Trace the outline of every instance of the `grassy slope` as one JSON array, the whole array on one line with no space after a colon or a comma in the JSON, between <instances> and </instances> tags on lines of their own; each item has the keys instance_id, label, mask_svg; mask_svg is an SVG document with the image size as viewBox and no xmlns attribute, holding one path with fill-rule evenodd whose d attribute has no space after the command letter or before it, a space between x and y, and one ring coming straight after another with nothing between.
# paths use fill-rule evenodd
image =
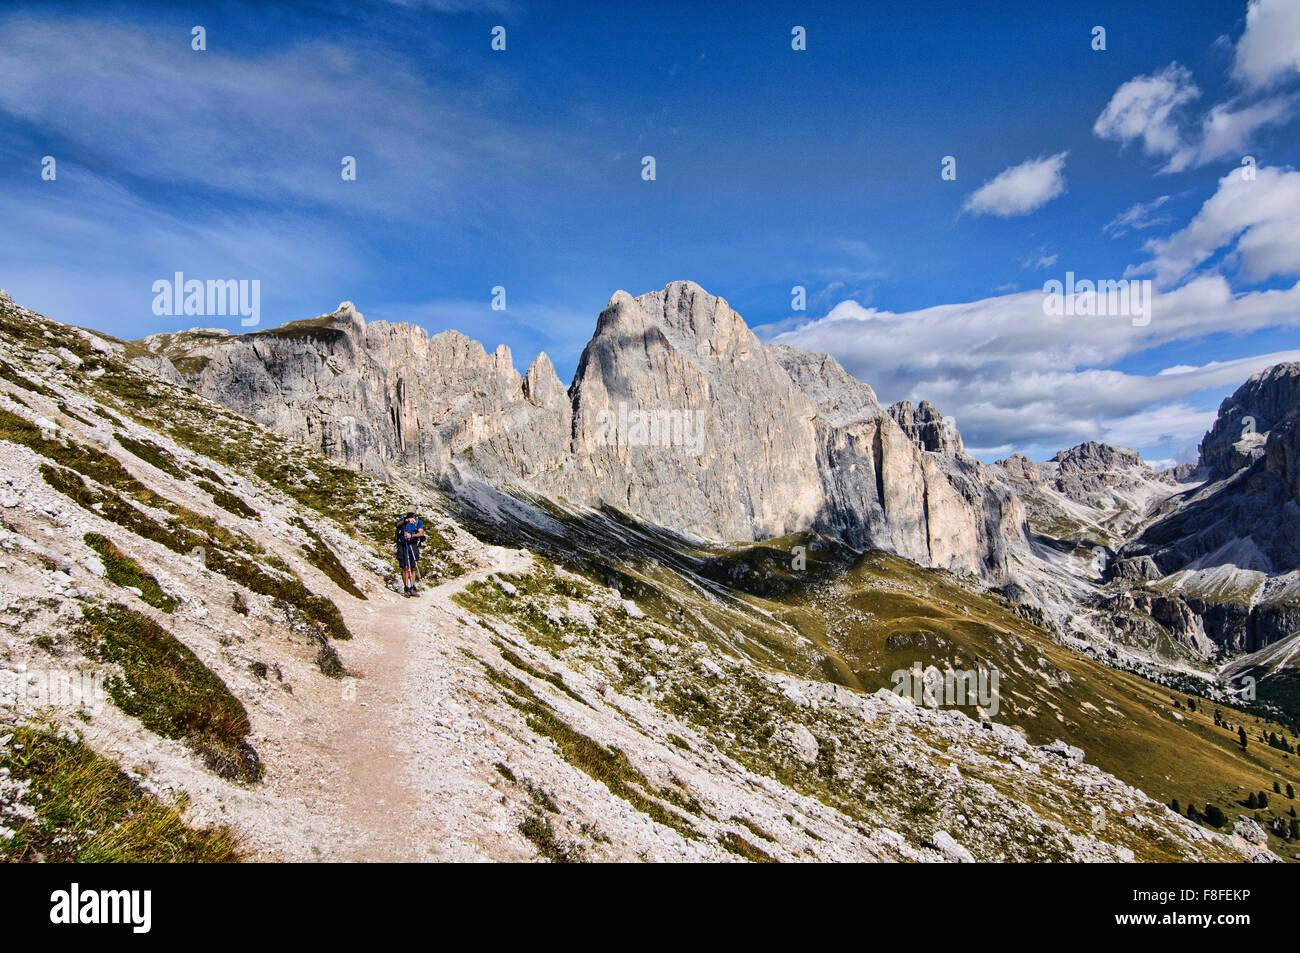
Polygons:
<instances>
[{"instance_id":1,"label":"grassy slope","mask_svg":"<svg viewBox=\"0 0 1300 953\"><path fill-rule=\"evenodd\" d=\"M281 599L288 608L318 625L326 652L329 639L349 636L331 599L308 590L277 553L267 552L248 535L248 521L259 524L261 517L227 489L213 466L226 465L242 477L256 479L300 506L291 544L350 596L366 598L322 536L320 517L328 517L370 549L386 553L396 489L333 465L312 451L290 447L264 429L184 390L168 388L113 354L94 347L89 336L75 329L24 314L0 299L0 374L5 391L29 416L0 408L0 438L28 447L49 462L41 466L48 483L117 525L112 539L90 532L83 542L102 558L109 583L139 589L143 602L169 613L177 601L162 590L150 570L151 549L134 542L133 532L184 555L201 544L207 567L240 586ZM170 808L146 794L108 760L49 731L29 726L0 731L14 742L0 756L16 780L30 782L42 801L36 815L0 845L7 859L118 860L237 860L236 836L227 831L202 832L185 827L182 804ZM155 733L187 742L217 774L255 783L260 773L257 754L245 743L249 720L239 699L185 646L149 617L117 605L87 608L81 629L83 650L118 666L123 674L109 685L114 703ZM213 519L176 504L172 486L178 482L200 489L229 515ZM434 540L424 550L435 573L451 577L464 569L430 520ZM124 432L130 419L202 457L174 453L152 439ZM111 423L115 443L79 433L84 428L102 428ZM53 434L32 423L45 417L59 426Z\"/></svg>"},{"instance_id":2,"label":"grassy slope","mask_svg":"<svg viewBox=\"0 0 1300 953\"><path fill-rule=\"evenodd\" d=\"M1092 761L1161 799L1220 803L1232 817L1231 796L1289 781L1290 758L1257 744L1241 755L1225 731L1192 720L1179 724L1168 714L1169 695L1158 687L1071 654L1009 608L946 577L878 553L859 558L834 545L804 536L731 550L702 547L610 512L597 518L575 518L552 506L560 531L556 534L521 525L502 529L477 522L481 534L511 545L525 544L638 600L654 620L771 668L867 690L890 684L888 672L915 662L992 663L1003 672L1003 708L997 719L1022 726L1039 744L1059 736L1084 748ZM333 464L311 451L286 452L282 441L240 417L188 393L164 388L117 358L96 352L79 332L53 323L18 323L0 314L4 331L32 351L64 346L86 362L79 387L100 403L102 417L121 413L241 473L252 473L306 507L331 516L366 542L386 546L393 489ZM460 571L449 544L436 537L428 549L446 575ZM798 573L787 567L794 545L809 546L809 568ZM24 377L26 388L39 396L44 387ZM910 641L890 643L889 637L900 633ZM5 365L5 378L15 383L13 368ZM1049 673L1057 685L1045 684L1041 672Z\"/></svg>"},{"instance_id":3,"label":"grassy slope","mask_svg":"<svg viewBox=\"0 0 1300 953\"><path fill-rule=\"evenodd\" d=\"M141 789L110 760L99 755L65 731L31 726L17 728L0 737L0 764L14 781L30 786L18 802L29 809L29 816L13 824L13 837L0 837L0 861L17 862L43 860L47 862L222 862L241 859L240 839L231 829L223 827L197 829L186 825L182 817L183 803L171 808Z\"/></svg>"},{"instance_id":4,"label":"grassy slope","mask_svg":"<svg viewBox=\"0 0 1300 953\"><path fill-rule=\"evenodd\" d=\"M1109 667L1064 647L1004 598L979 590L945 572L927 570L881 551L859 555L833 542L804 534L733 548L704 547L608 511L600 516L576 516L537 500L561 529L533 523L498 528L465 514L480 534L524 541L558 563L603 583L614 583L654 619L771 668L867 691L893 687L891 672L914 665L973 669L978 664L999 670L1001 705L995 720L1022 728L1035 745L1061 739L1085 750L1088 760L1165 803L1177 797L1181 805L1217 803L1234 822L1249 791L1272 791L1274 782L1300 784L1296 757L1258 742L1258 729L1283 731L1219 704L1232 729L1214 727L1212 703L1196 713L1173 706L1186 697L1147 679ZM1294 802L1278 796L1260 818L1285 814ZM1252 739L1244 753L1237 742L1236 724L1244 722ZM792 569L796 546L805 547L806 568ZM1288 857L1297 849L1273 837L1274 851ZM545 638L546 624L528 620Z\"/></svg>"}]
</instances>

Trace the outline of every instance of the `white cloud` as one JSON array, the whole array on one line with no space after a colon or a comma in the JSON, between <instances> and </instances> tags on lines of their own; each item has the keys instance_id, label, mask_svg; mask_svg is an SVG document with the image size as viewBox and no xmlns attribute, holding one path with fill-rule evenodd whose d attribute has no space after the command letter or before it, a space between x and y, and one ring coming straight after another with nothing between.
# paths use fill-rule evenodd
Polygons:
<instances>
[{"instance_id":1,"label":"white cloud","mask_svg":"<svg viewBox=\"0 0 1300 953\"><path fill-rule=\"evenodd\" d=\"M89 167L122 168L141 181L218 189L230 197L307 209L324 207L411 221L455 221L501 199L502 191L574 163L574 150L554 132L514 129L493 119L481 87L432 86L387 50L367 47L363 38L342 44L309 41L265 49L210 50L200 55L161 31L89 21L17 20L0 24L0 111L38 128ZM346 154L357 158L357 180L343 182L340 162Z\"/></svg>"},{"instance_id":2,"label":"white cloud","mask_svg":"<svg viewBox=\"0 0 1300 953\"><path fill-rule=\"evenodd\" d=\"M1049 253L1044 245L1039 251L1017 260L1022 269L1045 269L1055 267L1059 259L1059 253Z\"/></svg>"},{"instance_id":3,"label":"white cloud","mask_svg":"<svg viewBox=\"0 0 1300 953\"><path fill-rule=\"evenodd\" d=\"M263 323L270 324L310 316L281 306L307 289L318 289L320 307L330 307L348 296L343 290L363 278L370 263L346 235L324 225L313 216L288 212L210 212L197 218L158 209L117 184L94 174L68 160L58 165L59 189L13 190L5 195L6 229L0 231L0 259L6 263L4 285L17 301L57 320L97 327L112 327L115 334L128 338L175 328L177 319L152 314L152 282L183 270L189 277L255 279L261 282ZM195 320L213 326L231 326L225 317ZM130 257L121 255L128 235Z\"/></svg>"},{"instance_id":4,"label":"white cloud","mask_svg":"<svg viewBox=\"0 0 1300 953\"><path fill-rule=\"evenodd\" d=\"M1184 115L1187 106L1201 95L1188 69L1175 62L1158 73L1135 77L1119 87L1093 126L1096 136L1125 144L1140 142L1144 154L1166 159L1163 173L1176 173L1230 157L1241 157L1260 130L1289 121L1295 114L1300 97L1283 95L1260 97L1265 90L1300 68L1300 3L1295 0L1252 0L1247 11L1247 28L1236 46L1233 74L1245 86L1244 94L1212 106L1197 122Z\"/></svg>"},{"instance_id":5,"label":"white cloud","mask_svg":"<svg viewBox=\"0 0 1300 953\"><path fill-rule=\"evenodd\" d=\"M1047 157L1029 160L1005 170L967 197L962 209L975 215L988 214L1003 217L1023 215L1032 212L1050 200L1064 193L1066 188L1063 172L1067 151Z\"/></svg>"},{"instance_id":6,"label":"white cloud","mask_svg":"<svg viewBox=\"0 0 1300 953\"><path fill-rule=\"evenodd\" d=\"M1215 194L1207 200L1188 225L1167 238L1150 240L1145 247L1154 256L1148 261L1128 268L1126 276L1153 273L1160 288L1174 285L1222 250L1227 250L1223 263L1236 267L1248 280L1261 281L1271 277L1300 275L1300 186L1300 172L1260 166L1253 180L1246 179L1243 168L1231 171L1220 180Z\"/></svg>"},{"instance_id":7,"label":"white cloud","mask_svg":"<svg viewBox=\"0 0 1300 953\"><path fill-rule=\"evenodd\" d=\"M1140 139L1144 153L1155 156L1169 156L1185 147L1176 118L1176 111L1201 95L1188 69L1173 62L1160 73L1136 77L1121 85L1094 124L1093 131L1098 137L1127 144Z\"/></svg>"},{"instance_id":8,"label":"white cloud","mask_svg":"<svg viewBox=\"0 0 1300 953\"><path fill-rule=\"evenodd\" d=\"M1261 88L1269 86L1300 69L1300 4L1293 0L1252 0L1247 11L1246 28L1236 48L1233 74L1248 87Z\"/></svg>"},{"instance_id":9,"label":"white cloud","mask_svg":"<svg viewBox=\"0 0 1300 953\"><path fill-rule=\"evenodd\" d=\"M1121 236L1131 230L1142 230L1171 221L1167 216L1158 216L1153 214L1172 198L1168 195L1163 195L1147 203L1136 203L1115 217L1103 227L1103 233L1113 238Z\"/></svg>"},{"instance_id":10,"label":"white cloud","mask_svg":"<svg viewBox=\"0 0 1300 953\"><path fill-rule=\"evenodd\" d=\"M843 301L825 317L775 338L784 343L833 354L853 375L871 384L885 401L931 399L942 412L954 414L969 446L1000 451L1013 447L1043 455L1089 438L1139 446L1165 443L1171 448L1199 441L1213 413L1190 406L1187 399L1205 390L1233 388L1255 372L1283 360L1300 360L1300 351L1281 352L1235 361L1166 369L1165 373L1139 374L1109 369L1122 359L1171 342L1193 340L1215 332L1243 333L1270 327L1300 327L1300 283L1289 289L1234 295L1221 276L1203 276L1173 291L1154 294L1151 324L1135 329L1128 319L1049 317L1042 313L1043 292L1031 291L899 314Z\"/></svg>"},{"instance_id":11,"label":"white cloud","mask_svg":"<svg viewBox=\"0 0 1300 953\"><path fill-rule=\"evenodd\" d=\"M1234 103L1216 104L1202 120L1198 137L1192 142L1180 146L1171 156L1163 171L1176 172L1198 167L1228 157L1238 158L1242 156L1256 132L1261 129L1288 121L1294 113L1297 101L1295 97L1274 97L1248 106L1236 107Z\"/></svg>"}]
</instances>

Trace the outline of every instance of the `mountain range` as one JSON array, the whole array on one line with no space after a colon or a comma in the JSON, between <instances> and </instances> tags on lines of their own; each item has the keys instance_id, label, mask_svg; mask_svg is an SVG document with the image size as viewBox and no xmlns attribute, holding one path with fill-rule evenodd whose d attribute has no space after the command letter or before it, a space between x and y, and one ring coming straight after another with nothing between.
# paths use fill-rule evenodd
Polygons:
<instances>
[{"instance_id":1,"label":"mountain range","mask_svg":"<svg viewBox=\"0 0 1300 953\"><path fill-rule=\"evenodd\" d=\"M883 549L923 566L972 576L1042 610L1060 627L1100 646L1114 643L1157 662L1217 664L1300 635L1300 450L1300 365L1282 364L1256 375L1224 403L1194 465L1156 473L1134 451L1087 442L1038 465L1018 456L987 466L966 454L957 428L929 403L881 406L869 384L855 380L830 356L760 341L726 302L689 281L636 297L618 291L600 315L567 391L543 352L521 377L503 346L492 354L454 330L433 336L410 326L365 321L349 302L318 318L244 336L205 331L153 336L132 346L148 352L138 358L180 383L344 464L380 474L395 469L440 477L450 487L474 480L586 507L608 506L675 532L711 542L760 541L807 530L859 550Z\"/></svg>"},{"instance_id":2,"label":"mountain range","mask_svg":"<svg viewBox=\"0 0 1300 953\"><path fill-rule=\"evenodd\" d=\"M1183 860L1291 858L1297 833L1286 815L1300 716L1291 660L1300 630L1297 536L1300 364L1271 367L1226 399L1194 465L1158 473L1131 450L1086 442L1046 461L973 459L952 422L930 403L884 405L830 356L761 342L727 303L687 281L654 293L611 297L566 389L544 353L521 375L505 347L490 353L463 334L366 321L350 302L323 316L241 336L203 328L126 341L52 321L0 296L0 511L5 631L0 666L0 854L10 859L155 859L150 843L200 859L549 859ZM411 507L428 525L422 599L402 599L391 564L393 518ZM109 813L57 831L49 808L91 767L122 789ZM54 671L106 675L104 704L23 705L34 679ZM995 694L948 698L966 675Z\"/></svg>"}]
</instances>

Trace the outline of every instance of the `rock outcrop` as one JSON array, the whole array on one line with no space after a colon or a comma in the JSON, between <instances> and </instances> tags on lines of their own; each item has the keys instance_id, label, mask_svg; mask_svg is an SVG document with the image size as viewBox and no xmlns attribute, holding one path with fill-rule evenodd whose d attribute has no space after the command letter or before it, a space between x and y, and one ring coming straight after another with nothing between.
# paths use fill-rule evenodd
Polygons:
<instances>
[{"instance_id":1,"label":"rock outcrop","mask_svg":"<svg viewBox=\"0 0 1300 953\"><path fill-rule=\"evenodd\" d=\"M1137 451L1096 442L1086 442L1068 450L1057 453L1050 462L1055 464L1053 484L1058 491L1071 500L1096 508L1113 506L1117 497L1127 497L1144 485L1158 479L1156 472L1146 465Z\"/></svg>"},{"instance_id":2,"label":"rock outcrop","mask_svg":"<svg viewBox=\"0 0 1300 953\"><path fill-rule=\"evenodd\" d=\"M1144 578L1165 577L1200 618L1207 636L1228 653L1254 652L1300 632L1300 599L1293 582L1300 558L1300 364L1278 364L1252 377L1222 404L1215 423L1202 442L1198 473L1208 481L1181 497L1122 548L1123 563L1140 562Z\"/></svg>"},{"instance_id":3,"label":"rock outcrop","mask_svg":"<svg viewBox=\"0 0 1300 953\"><path fill-rule=\"evenodd\" d=\"M490 356L481 345L455 330L431 336L413 325L366 322L349 301L330 314L242 336L202 331L155 335L140 342L153 362L166 357L191 387L260 423L359 470L384 472L392 466L435 475L446 471L454 454L479 444L490 446L515 467L542 466L557 455L569 417L564 392L549 360L541 354L524 378L513 367L510 350L502 345Z\"/></svg>"},{"instance_id":4,"label":"rock outcrop","mask_svg":"<svg viewBox=\"0 0 1300 953\"><path fill-rule=\"evenodd\" d=\"M431 336L413 325L368 322L347 302L328 315L242 336L212 329L153 336L130 347L134 361L356 469L381 473L393 470L538 493L572 505L613 507L651 524L710 541L751 541L811 530L860 548L883 548L925 566L974 574L1066 621L1082 601L1147 622L1128 634L1131 645L1164 631L1192 651L1250 652L1297 631L1300 613L1290 587L1268 582L1300 567L1300 364L1283 364L1255 376L1224 403L1196 465L1157 473L1133 450L1088 441L1037 464L1017 454L988 468L967 455L955 426L927 401L882 406L873 390L826 355L760 341L727 302L690 282L636 297L621 291L609 299L567 389L544 353L521 376L504 346L491 353L455 330Z\"/></svg>"},{"instance_id":5,"label":"rock outcrop","mask_svg":"<svg viewBox=\"0 0 1300 953\"><path fill-rule=\"evenodd\" d=\"M141 342L149 360L167 359L193 389L353 467L382 471L390 467L527 488L588 506L611 505L654 524L707 539L754 540L811 528L860 547L883 547L925 565L999 578L1007 571L1010 552L1024 545L1022 508L1012 494L991 489L976 462L965 456L959 435L928 402L883 409L869 386L852 378L832 357L761 342L728 303L690 282L673 282L661 291L634 297L620 290L602 312L567 393L544 354L520 377L504 347L491 354L454 330L431 336L408 324L367 323L349 302L323 317L237 337L190 333L156 336Z\"/></svg>"},{"instance_id":6,"label":"rock outcrop","mask_svg":"<svg viewBox=\"0 0 1300 953\"><path fill-rule=\"evenodd\" d=\"M1152 524L1128 549L1131 554L1149 555L1165 574L1182 569L1227 566L1273 574L1300 570L1300 363L1278 364L1252 377L1221 405L1218 417L1202 442L1200 466L1212 479L1169 514Z\"/></svg>"},{"instance_id":7,"label":"rock outcrop","mask_svg":"<svg viewBox=\"0 0 1300 953\"><path fill-rule=\"evenodd\" d=\"M889 406L889 414L911 439L923 450L957 456L965 453L963 444L954 422L945 419L929 401L922 400L915 409L909 401L901 401Z\"/></svg>"},{"instance_id":8,"label":"rock outcrop","mask_svg":"<svg viewBox=\"0 0 1300 953\"><path fill-rule=\"evenodd\" d=\"M996 461L995 465L1004 468L1011 477L1035 487L1040 487L1045 483L1040 469L1037 464L1020 454L1014 454L1003 460Z\"/></svg>"},{"instance_id":9,"label":"rock outcrop","mask_svg":"<svg viewBox=\"0 0 1300 953\"><path fill-rule=\"evenodd\" d=\"M1300 363L1283 363L1271 367L1253 376L1221 404L1215 423L1202 441L1200 449L1202 465L1209 467L1217 478L1228 477L1267 456L1267 446L1270 435L1275 431L1294 430L1294 425L1300 417Z\"/></svg>"}]
</instances>

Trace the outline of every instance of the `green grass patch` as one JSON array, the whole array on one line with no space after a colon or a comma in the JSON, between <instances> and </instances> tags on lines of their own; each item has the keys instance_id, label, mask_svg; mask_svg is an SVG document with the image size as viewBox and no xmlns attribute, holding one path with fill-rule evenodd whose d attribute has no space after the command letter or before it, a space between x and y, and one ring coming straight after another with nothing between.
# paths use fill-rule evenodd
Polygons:
<instances>
[{"instance_id":1,"label":"green grass patch","mask_svg":"<svg viewBox=\"0 0 1300 953\"><path fill-rule=\"evenodd\" d=\"M776 863L774 858L741 836L731 831L725 831L718 835L718 843L730 852L739 856L751 862L760 863Z\"/></svg>"},{"instance_id":2,"label":"green grass patch","mask_svg":"<svg viewBox=\"0 0 1300 953\"><path fill-rule=\"evenodd\" d=\"M516 668L538 679L546 682L554 686L573 699L587 707L591 707L587 702L564 682L561 676L555 673L545 672L526 662L514 652L498 642L498 648L504 660Z\"/></svg>"},{"instance_id":3,"label":"green grass patch","mask_svg":"<svg viewBox=\"0 0 1300 953\"><path fill-rule=\"evenodd\" d=\"M569 843L561 840L548 820L540 814L533 814L517 825L520 833L534 845L541 856L555 863L569 863L585 861L585 852L581 845Z\"/></svg>"},{"instance_id":4,"label":"green grass patch","mask_svg":"<svg viewBox=\"0 0 1300 953\"><path fill-rule=\"evenodd\" d=\"M9 862L33 861L99 863L229 862L241 860L242 847L238 836L229 827L195 828L187 826L180 812L185 802L170 807L144 791L114 763L83 743L71 741L43 728L17 727L8 742L0 746L0 765L13 779L32 785L22 801L35 810L35 817L18 819L0 814L0 821L15 829L14 838L0 838L0 859Z\"/></svg>"},{"instance_id":5,"label":"green grass patch","mask_svg":"<svg viewBox=\"0 0 1300 953\"><path fill-rule=\"evenodd\" d=\"M202 756L207 764L222 777L254 782L262 775L258 754L245 739L251 728L245 708L220 679L170 633L147 616L115 603L103 608L87 609L76 633L89 654L105 662L120 666L123 674L109 679L107 688L114 703L125 712L138 718L148 729L166 737L182 740Z\"/></svg>"},{"instance_id":6,"label":"green grass patch","mask_svg":"<svg viewBox=\"0 0 1300 953\"><path fill-rule=\"evenodd\" d=\"M216 485L204 480L198 480L196 485L210 495L215 503L223 509L237 516L248 519L259 519L259 513L247 505L242 498Z\"/></svg>"},{"instance_id":7,"label":"green grass patch","mask_svg":"<svg viewBox=\"0 0 1300 953\"><path fill-rule=\"evenodd\" d=\"M0 360L0 378L28 391L57 400L57 395L46 387L36 382L31 381L19 373L13 366L6 362Z\"/></svg>"},{"instance_id":8,"label":"green grass patch","mask_svg":"<svg viewBox=\"0 0 1300 953\"><path fill-rule=\"evenodd\" d=\"M170 452L153 442L146 439L136 439L122 433L117 433L114 438L121 446L145 462L175 478L185 482L189 478Z\"/></svg>"},{"instance_id":9,"label":"green grass patch","mask_svg":"<svg viewBox=\"0 0 1300 953\"><path fill-rule=\"evenodd\" d=\"M732 816L731 821L744 827L761 839L770 842L775 842L776 839L767 833L758 825L748 818L740 816Z\"/></svg>"},{"instance_id":10,"label":"green grass patch","mask_svg":"<svg viewBox=\"0 0 1300 953\"><path fill-rule=\"evenodd\" d=\"M303 520L295 517L292 523L306 535L308 542L300 545L309 562L329 578L335 585L355 598L363 600L367 598L357 585L354 579L318 533Z\"/></svg>"},{"instance_id":11,"label":"green grass patch","mask_svg":"<svg viewBox=\"0 0 1300 953\"><path fill-rule=\"evenodd\" d=\"M525 714L527 724L533 731L554 741L563 757L572 765L606 786L610 791L659 823L671 828L690 839L699 839L702 835L689 821L646 793L654 789L647 779L633 767L623 752L602 745L577 731L561 718L521 680L482 663L489 679L503 689L503 695L508 702Z\"/></svg>"},{"instance_id":12,"label":"green grass patch","mask_svg":"<svg viewBox=\"0 0 1300 953\"><path fill-rule=\"evenodd\" d=\"M116 458L98 449L73 442L65 443L57 433L48 438L36 425L22 417L0 407L0 438L24 446L53 461L74 470L104 485L111 486L142 500L151 496L150 491L129 474Z\"/></svg>"},{"instance_id":13,"label":"green grass patch","mask_svg":"<svg viewBox=\"0 0 1300 953\"><path fill-rule=\"evenodd\" d=\"M86 426L94 428L95 424L87 420L74 411L64 402L58 400L57 406L60 413Z\"/></svg>"},{"instance_id":14,"label":"green grass patch","mask_svg":"<svg viewBox=\"0 0 1300 953\"><path fill-rule=\"evenodd\" d=\"M158 583L157 579L119 549L105 536L95 533L88 533L83 536L84 542L98 554L105 567L107 579L115 585L139 589L144 602L167 613L172 613L178 604L178 600L165 592Z\"/></svg>"},{"instance_id":15,"label":"green grass patch","mask_svg":"<svg viewBox=\"0 0 1300 953\"><path fill-rule=\"evenodd\" d=\"M196 547L204 550L206 567L257 593L269 596L302 613L324 637L342 640L350 639L351 635L337 607L329 598L312 594L296 576L275 574L263 568L247 556L224 547L221 540L199 534L185 524L177 523L166 525L160 523L112 491L98 491L88 486L73 472L42 464L41 472L49 484L89 510L126 528L144 538L149 539L181 554L190 554Z\"/></svg>"}]
</instances>

